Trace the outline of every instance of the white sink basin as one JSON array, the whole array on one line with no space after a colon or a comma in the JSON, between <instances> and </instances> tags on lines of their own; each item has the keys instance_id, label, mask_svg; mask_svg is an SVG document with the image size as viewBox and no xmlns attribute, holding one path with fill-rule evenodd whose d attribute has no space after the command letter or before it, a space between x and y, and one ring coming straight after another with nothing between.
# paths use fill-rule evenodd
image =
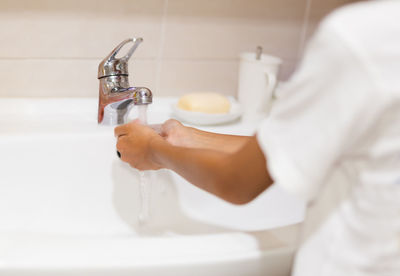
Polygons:
<instances>
[{"instance_id":1,"label":"white sink basin","mask_svg":"<svg viewBox=\"0 0 400 276\"><path fill-rule=\"evenodd\" d=\"M272 187L253 202L244 206L233 206L191 185L172 172L165 170L149 172L149 218L142 224L138 219L142 202L139 186L139 173L117 158L112 127L98 126L96 122L97 108L97 99L0 99L0 267L0 275L199 275L267 275L289 275L297 226L303 217L304 205L277 188ZM149 123L159 123L169 118L171 103L176 99L166 98L155 98L155 102L149 109ZM251 134L256 126L238 122L227 126L213 127L206 129L225 133Z\"/></svg>"}]
</instances>

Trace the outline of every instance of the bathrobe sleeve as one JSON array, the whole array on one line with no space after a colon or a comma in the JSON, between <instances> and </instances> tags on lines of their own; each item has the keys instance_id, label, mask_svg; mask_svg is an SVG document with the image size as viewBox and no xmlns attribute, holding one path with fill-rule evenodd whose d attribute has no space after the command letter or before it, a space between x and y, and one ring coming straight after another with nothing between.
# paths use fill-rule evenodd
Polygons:
<instances>
[{"instance_id":1,"label":"bathrobe sleeve","mask_svg":"<svg viewBox=\"0 0 400 276\"><path fill-rule=\"evenodd\" d=\"M326 24L321 26L309 45L299 68L290 81L284 86L280 92L269 117L262 123L257 132L258 142L267 159L267 168L275 183L292 193L307 201L314 197L334 167L338 165L360 142L364 133L370 128L383 104L381 99L375 95L376 91L370 78L368 64L363 63L364 59L356 55L358 49L353 49L347 45L346 38L341 37L335 30L334 26Z\"/></svg>"}]
</instances>

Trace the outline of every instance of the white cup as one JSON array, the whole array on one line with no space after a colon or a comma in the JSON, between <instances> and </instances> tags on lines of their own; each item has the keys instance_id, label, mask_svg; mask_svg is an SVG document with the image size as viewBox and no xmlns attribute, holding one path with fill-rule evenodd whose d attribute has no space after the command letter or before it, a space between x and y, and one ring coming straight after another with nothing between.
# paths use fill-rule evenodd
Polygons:
<instances>
[{"instance_id":1,"label":"white cup","mask_svg":"<svg viewBox=\"0 0 400 276\"><path fill-rule=\"evenodd\" d=\"M275 88L277 84L277 77L282 60L280 58L268 55L262 54L259 59L256 59L256 54L251 52L247 52L240 55L239 75L238 92L238 99L243 112L242 117L243 120L259 120L268 115Z\"/></svg>"}]
</instances>

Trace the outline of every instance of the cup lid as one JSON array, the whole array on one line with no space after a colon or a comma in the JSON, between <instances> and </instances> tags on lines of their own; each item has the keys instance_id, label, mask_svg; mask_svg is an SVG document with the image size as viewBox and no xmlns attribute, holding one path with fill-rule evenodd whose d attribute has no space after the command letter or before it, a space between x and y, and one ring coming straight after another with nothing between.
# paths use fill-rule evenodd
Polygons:
<instances>
[{"instance_id":1,"label":"cup lid","mask_svg":"<svg viewBox=\"0 0 400 276\"><path fill-rule=\"evenodd\" d=\"M274 64L278 65L282 64L282 59L278 57L266 54L261 54L260 59L257 59L256 56L257 56L255 52L244 52L240 54L240 59L243 60L253 62L257 62L270 64Z\"/></svg>"}]
</instances>

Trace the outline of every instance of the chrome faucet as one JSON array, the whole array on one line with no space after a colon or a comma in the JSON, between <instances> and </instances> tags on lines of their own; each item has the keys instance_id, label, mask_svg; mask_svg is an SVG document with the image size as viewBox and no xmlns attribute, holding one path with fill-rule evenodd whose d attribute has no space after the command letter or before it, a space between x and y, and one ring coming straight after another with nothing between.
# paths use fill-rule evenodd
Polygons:
<instances>
[{"instance_id":1,"label":"chrome faucet","mask_svg":"<svg viewBox=\"0 0 400 276\"><path fill-rule=\"evenodd\" d=\"M129 112L133 105L144 105L152 103L152 93L148 88L142 87L130 87L128 77L128 61L138 46L143 40L142 38L134 38L132 39L127 39L122 42L99 64L98 73L98 78L100 82L99 87L98 123L101 124L114 125L126 123ZM133 45L129 50L126 55L120 58L116 58L116 56L126 43L130 43L131 41Z\"/></svg>"}]
</instances>

